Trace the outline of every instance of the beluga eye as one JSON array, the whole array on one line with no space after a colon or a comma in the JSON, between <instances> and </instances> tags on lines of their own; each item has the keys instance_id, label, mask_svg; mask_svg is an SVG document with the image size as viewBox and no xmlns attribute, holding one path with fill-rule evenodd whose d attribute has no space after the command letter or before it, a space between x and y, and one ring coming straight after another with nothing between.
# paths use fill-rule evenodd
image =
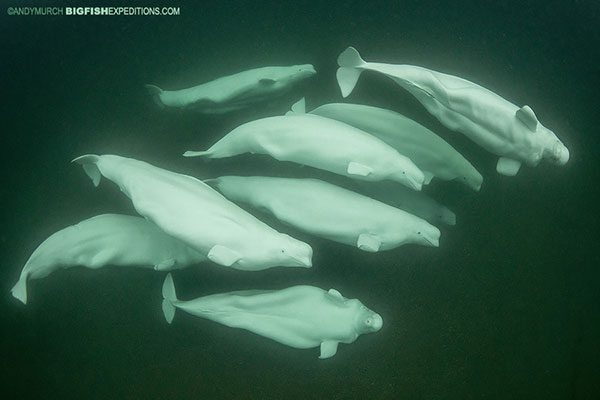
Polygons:
<instances>
[{"instance_id":1,"label":"beluga eye","mask_svg":"<svg viewBox=\"0 0 600 400\"><path fill-rule=\"evenodd\" d=\"M369 325L371 325L372 321L370 318L366 320L366 324Z\"/></svg>"}]
</instances>

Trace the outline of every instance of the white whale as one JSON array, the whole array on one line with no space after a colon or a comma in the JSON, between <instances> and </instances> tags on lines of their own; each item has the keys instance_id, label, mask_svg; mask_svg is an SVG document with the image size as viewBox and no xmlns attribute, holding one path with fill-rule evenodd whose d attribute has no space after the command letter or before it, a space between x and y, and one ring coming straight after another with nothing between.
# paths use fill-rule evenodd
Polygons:
<instances>
[{"instance_id":1,"label":"white whale","mask_svg":"<svg viewBox=\"0 0 600 400\"><path fill-rule=\"evenodd\" d=\"M96 269L106 266L137 267L146 267L158 270L171 270L199 263L206 259L202 254L160 230L156 225L139 217L114 214L106 214L93 217L63 229L53 234L37 247L26 263L16 284L12 289L13 296L25 304L27 303L27 280L32 279L42 279L57 270L80 266Z\"/></svg>"},{"instance_id":2,"label":"white whale","mask_svg":"<svg viewBox=\"0 0 600 400\"><path fill-rule=\"evenodd\" d=\"M264 177L247 177L225 176L210 181L230 200L249 204L254 207L269 212L283 222L314 235L357 247L362 250L372 252L392 249L408 243L412 243L435 247L439 246L440 231L424 220L406 212L370 198L320 180Z\"/></svg>"},{"instance_id":3,"label":"white whale","mask_svg":"<svg viewBox=\"0 0 600 400\"><path fill-rule=\"evenodd\" d=\"M375 136L395 149L401 154L408 157L425 175L426 184L434 177L447 181L457 180L478 192L484 179L474 166L449 144L433 132L416 122L394 111L365 105L337 103L321 105L309 113L337 120L353 126ZM304 98L292 107L292 113L304 113Z\"/></svg>"},{"instance_id":4,"label":"white whale","mask_svg":"<svg viewBox=\"0 0 600 400\"><path fill-rule=\"evenodd\" d=\"M423 219L434 225L442 224L447 225L456 225L456 217L455 213L426 194L412 190L400 185L396 185L390 182L357 182L353 189L360 193L394 207L398 208Z\"/></svg>"},{"instance_id":5,"label":"white whale","mask_svg":"<svg viewBox=\"0 0 600 400\"><path fill-rule=\"evenodd\" d=\"M336 289L325 290L310 286L296 286L281 290L262 291L258 290L242 291L211 295L188 301L181 301L177 299L172 277L169 273L164 282L162 291L164 300L162 306L166 320L171 324L176 309L180 309L192 315L208 319L230 327L244 329L294 348L304 349L320 347L320 359L329 358L336 354L339 343L352 343L362 334L380 331L383 324L382 316L366 308L358 299L345 299Z\"/></svg>"},{"instance_id":6,"label":"white whale","mask_svg":"<svg viewBox=\"0 0 600 400\"><path fill-rule=\"evenodd\" d=\"M281 161L290 161L358 179L371 181L392 180L417 190L421 189L424 179L422 171L408 158L402 155L382 141L358 129L338 121L314 115L290 115L265 118L246 123L236 128L216 143L206 151L188 151L183 154L188 157L201 156L212 158L223 158L245 153L267 154Z\"/></svg>"},{"instance_id":7,"label":"white whale","mask_svg":"<svg viewBox=\"0 0 600 400\"><path fill-rule=\"evenodd\" d=\"M314 67L309 64L282 67L274 66L253 69L227 76L196 86L184 89L168 91L153 85L146 85L146 87L160 105L178 108L193 106L200 112L209 113L223 113L244 108L254 103L272 99L286 92L299 82L316 74Z\"/></svg>"},{"instance_id":8,"label":"white whale","mask_svg":"<svg viewBox=\"0 0 600 400\"><path fill-rule=\"evenodd\" d=\"M569 160L569 151L553 132L542 125L529 106L518 107L494 93L465 79L415 66L365 62L354 48L348 47L338 58L337 80L344 97L351 93L362 71L367 70L375 71L386 75L417 98L430 113L449 129L463 133L473 141L492 153L500 156L497 165L497 171L501 174L509 176L516 175L522 163L532 166L538 165L541 159L545 158L558 165L563 165Z\"/></svg>"},{"instance_id":9,"label":"white whale","mask_svg":"<svg viewBox=\"0 0 600 400\"><path fill-rule=\"evenodd\" d=\"M278 232L235 205L204 183L192 177L161 169L144 162L113 155L85 155L73 160L81 165L97 187L102 176L116 183L124 194L130 198L137 212L157 225L168 234L181 240L217 264L244 270L260 270L276 266L303 267L311 267L312 250L310 246L289 236Z\"/></svg>"}]
</instances>

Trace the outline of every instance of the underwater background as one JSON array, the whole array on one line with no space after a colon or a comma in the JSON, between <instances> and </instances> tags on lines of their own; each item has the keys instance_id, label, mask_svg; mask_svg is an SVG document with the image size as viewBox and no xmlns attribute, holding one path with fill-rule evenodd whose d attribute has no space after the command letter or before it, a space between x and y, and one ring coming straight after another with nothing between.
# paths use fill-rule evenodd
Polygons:
<instances>
[{"instance_id":1,"label":"underwater background","mask_svg":"<svg viewBox=\"0 0 600 400\"><path fill-rule=\"evenodd\" d=\"M180 16L8 16L8 6L115 6L114 2L6 1L0 2L1 164L0 375L2 398L85 399L312 398L347 399L600 399L600 342L599 171L600 5L596 0L524 1L291 1L167 1L142 4L181 7ZM376 254L302 234L256 212L263 221L314 246L314 269L275 269L259 272L242 272L204 264L173 273L180 299L241 289L280 289L301 283L336 289L348 298L357 298L384 318L384 329L340 347L335 358L318 360L318 349L293 349L259 336L180 313L170 327L161 312L161 287L165 274L139 268L67 269L29 283L30 303L24 306L9 293L30 253L51 233L94 215L109 212L136 215L128 199L106 179L96 189L72 159L84 153L113 153L142 160L203 179L229 174L288 176L322 176L322 172L262 157L243 156L230 159L207 161L180 157L183 150L206 148L231 129L253 119L286 113L292 103L305 94L308 108L342 100L335 78L337 55L351 44L368 60L418 65L456 75L481 84L518 105L530 104L543 124L553 130L571 151L571 160L562 169L543 162L536 168L523 167L516 177L502 177L495 172L496 158L461 135L444 128L408 93L383 76L365 72L347 101L389 108L407 115L436 132L466 156L485 177L479 194L456 183L435 180L425 191L457 214L457 226L442 228L440 248L409 246ZM181 88L254 67L313 63L318 74L281 99L238 112L213 116L182 110L161 110L149 97L143 85L150 82L166 88Z\"/></svg>"}]
</instances>

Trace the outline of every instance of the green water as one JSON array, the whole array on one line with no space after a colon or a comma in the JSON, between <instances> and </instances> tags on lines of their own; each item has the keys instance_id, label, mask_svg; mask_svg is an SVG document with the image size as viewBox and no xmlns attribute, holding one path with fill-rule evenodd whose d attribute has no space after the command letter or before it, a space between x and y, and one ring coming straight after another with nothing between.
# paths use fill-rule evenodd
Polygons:
<instances>
[{"instance_id":1,"label":"green water","mask_svg":"<svg viewBox=\"0 0 600 400\"><path fill-rule=\"evenodd\" d=\"M474 2L422 1L383 2L198 2L157 3L181 7L181 15L168 17L94 17L8 16L5 9L19 2L3 1L0 20L2 211L0 238L3 259L0 275L2 284L0 381L4 398L151 399L297 398L362 399L592 399L600 397L600 307L598 240L599 125L598 104L600 44L600 7L596 1ZM165 274L139 269L63 270L30 284L30 303L23 307L9 292L29 254L51 233L98 213L136 213L115 185L106 183L95 189L71 159L84 153L116 153L202 178L236 173L290 176L314 175L315 170L249 156L206 162L179 157L188 148L205 148L240 123L266 116L283 114L298 97L306 95L309 108L342 100L335 80L336 56L350 44L359 49L366 59L419 65L461 76L487 87L517 104L530 104L543 124L555 131L571 152L571 161L563 168L542 164L535 168L524 167L513 179L495 174L496 158L460 135L443 128L407 93L382 76L364 74L348 101L395 109L433 130L462 152L485 177L480 194L453 183L435 182L426 191L457 214L457 226L443 229L440 249L409 246L375 255L299 233L265 217L266 222L311 244L315 251L313 270L271 270L248 274L203 264L174 274L181 299L241 289L278 289L298 284L334 287L348 297L357 298L384 317L384 329L340 347L334 359L318 360L318 350L295 350L258 336L181 313L170 327L163 321L160 288ZM142 87L149 82L177 88L258 66L313 63L319 74L279 101L222 116L158 109Z\"/></svg>"}]
</instances>

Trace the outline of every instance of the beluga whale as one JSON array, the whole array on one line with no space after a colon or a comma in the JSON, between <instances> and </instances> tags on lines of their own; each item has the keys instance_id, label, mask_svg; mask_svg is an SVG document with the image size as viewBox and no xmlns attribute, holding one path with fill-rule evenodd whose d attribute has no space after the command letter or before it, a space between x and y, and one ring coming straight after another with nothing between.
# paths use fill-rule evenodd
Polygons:
<instances>
[{"instance_id":1,"label":"beluga whale","mask_svg":"<svg viewBox=\"0 0 600 400\"><path fill-rule=\"evenodd\" d=\"M31 279L42 279L57 270L80 266L95 269L107 266L126 267L145 267L163 271L183 268L206 260L205 256L180 241L166 234L154 224L140 217L115 214L103 214L85 220L54 233L38 246L27 261L16 284L12 289L13 296L25 304L27 303L27 281Z\"/></svg>"},{"instance_id":2,"label":"beluga whale","mask_svg":"<svg viewBox=\"0 0 600 400\"><path fill-rule=\"evenodd\" d=\"M400 185L396 185L392 182L370 182L356 181L352 190L389 205L405 211L408 213L421 218L436 226L440 224L449 225L456 225L456 217L455 213L426 194L422 191L414 191Z\"/></svg>"},{"instance_id":3,"label":"beluga whale","mask_svg":"<svg viewBox=\"0 0 600 400\"><path fill-rule=\"evenodd\" d=\"M231 202L216 191L198 179L162 169L145 162L114 155L84 155L72 161L82 165L96 187L103 176L117 184L121 190L132 202L134 207L139 214L154 223L166 233L182 241L219 265L244 270L261 270L273 267L312 267L312 248L307 244L275 230Z\"/></svg>"},{"instance_id":4,"label":"beluga whale","mask_svg":"<svg viewBox=\"0 0 600 400\"><path fill-rule=\"evenodd\" d=\"M394 111L366 105L345 103L330 103L315 108L309 113L337 120L353 126L374 136L383 141L411 160L425 174L425 183L429 183L433 177L446 181L455 180L476 191L480 189L484 178L467 159L440 137L422 125ZM305 114L305 102L304 98L292 106L291 114Z\"/></svg>"},{"instance_id":5,"label":"beluga whale","mask_svg":"<svg viewBox=\"0 0 600 400\"><path fill-rule=\"evenodd\" d=\"M173 278L169 272L164 282L162 290L163 297L162 310L168 323L172 322L177 308L192 315L214 321L230 327L244 329L293 348L304 349L320 347L320 359L333 357L337 353L338 343L352 344L360 335L379 331L383 325L382 317L366 307L357 299L346 299L335 288L328 291L312 286L295 286L280 290L252 290L210 295L187 301L177 299Z\"/></svg>"},{"instance_id":6,"label":"beluga whale","mask_svg":"<svg viewBox=\"0 0 600 400\"><path fill-rule=\"evenodd\" d=\"M439 247L440 230L420 218L401 210L360 194L317 179L282 178L258 176L250 177L224 176L207 182L217 187L219 191L232 201L245 203L270 213L283 222L313 235L356 247L364 251L373 252L393 249L408 243Z\"/></svg>"},{"instance_id":7,"label":"beluga whale","mask_svg":"<svg viewBox=\"0 0 600 400\"><path fill-rule=\"evenodd\" d=\"M324 170L355 179L370 181L392 180L416 190L421 190L425 178L423 172L407 157L403 155L378 138L342 122L315 115L305 114L268 117L246 123L234 129L205 151L185 151L184 156L191 157L224 158L246 153L267 154L280 161L288 161Z\"/></svg>"},{"instance_id":8,"label":"beluga whale","mask_svg":"<svg viewBox=\"0 0 600 400\"><path fill-rule=\"evenodd\" d=\"M273 99L286 93L300 82L316 74L314 67L308 64L288 66L271 66L253 69L222 77L196 86L178 90L164 90L155 85L146 85L146 88L160 106L176 108L192 107L197 111L208 114L220 114L245 108L253 104Z\"/></svg>"},{"instance_id":9,"label":"beluga whale","mask_svg":"<svg viewBox=\"0 0 600 400\"><path fill-rule=\"evenodd\" d=\"M569 151L553 132L541 124L532 109L526 105L519 107L491 91L465 79L416 66L406 65L396 65L364 61L356 49L349 47L338 56L337 80L343 96L347 97L352 91L361 73L366 70L373 71L384 74L410 93L436 118L447 128L464 134L477 144L499 157L496 168L498 173L508 176L513 176L517 174L522 164L537 166L543 158L557 165L565 165L569 159Z\"/></svg>"}]
</instances>

